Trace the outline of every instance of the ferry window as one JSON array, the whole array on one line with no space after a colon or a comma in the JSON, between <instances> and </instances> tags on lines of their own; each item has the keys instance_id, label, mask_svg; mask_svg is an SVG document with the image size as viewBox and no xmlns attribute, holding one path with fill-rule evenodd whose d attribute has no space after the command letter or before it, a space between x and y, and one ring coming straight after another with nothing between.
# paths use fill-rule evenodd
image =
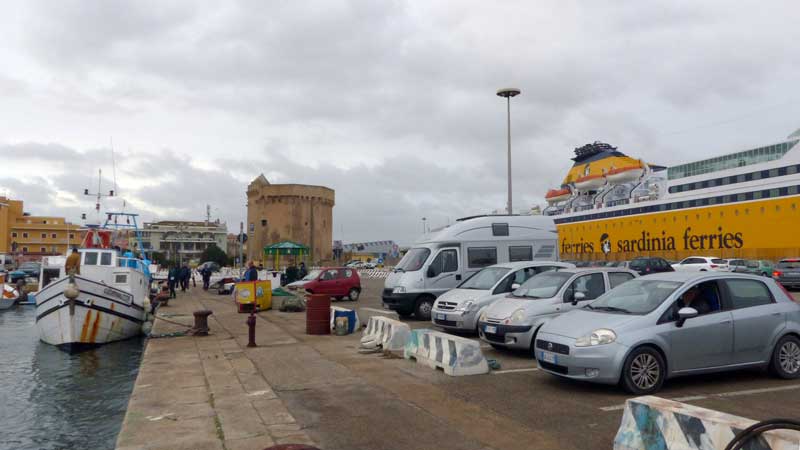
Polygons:
<instances>
[{"instance_id":1,"label":"ferry window","mask_svg":"<svg viewBox=\"0 0 800 450\"><path fill-rule=\"evenodd\" d=\"M761 176L761 172L753 172L752 174L753 180L758 180L762 178Z\"/></svg>"},{"instance_id":2,"label":"ferry window","mask_svg":"<svg viewBox=\"0 0 800 450\"><path fill-rule=\"evenodd\" d=\"M768 174L769 177L774 177L778 176L778 169L772 169L768 171L769 176Z\"/></svg>"},{"instance_id":3,"label":"ferry window","mask_svg":"<svg viewBox=\"0 0 800 450\"><path fill-rule=\"evenodd\" d=\"M745 199L748 200L753 200L754 194L753 192L750 192L745 194Z\"/></svg>"},{"instance_id":4,"label":"ferry window","mask_svg":"<svg viewBox=\"0 0 800 450\"><path fill-rule=\"evenodd\" d=\"M468 268L479 268L497 264L497 248L468 248L467 252L468 256Z\"/></svg>"},{"instance_id":5,"label":"ferry window","mask_svg":"<svg viewBox=\"0 0 800 450\"><path fill-rule=\"evenodd\" d=\"M529 261L533 260L533 254L531 246L509 246L509 262L524 261Z\"/></svg>"},{"instance_id":6,"label":"ferry window","mask_svg":"<svg viewBox=\"0 0 800 450\"><path fill-rule=\"evenodd\" d=\"M787 191L788 195L793 195L798 194L798 186L790 186Z\"/></svg>"},{"instance_id":7,"label":"ferry window","mask_svg":"<svg viewBox=\"0 0 800 450\"><path fill-rule=\"evenodd\" d=\"M767 178L771 175L769 175L769 171L765 170L764 170L760 172L762 178Z\"/></svg>"},{"instance_id":8,"label":"ferry window","mask_svg":"<svg viewBox=\"0 0 800 450\"><path fill-rule=\"evenodd\" d=\"M737 201L745 201L746 197L745 194L738 194L737 197Z\"/></svg>"},{"instance_id":9,"label":"ferry window","mask_svg":"<svg viewBox=\"0 0 800 450\"><path fill-rule=\"evenodd\" d=\"M736 183L740 183L745 181L745 175L743 174L741 174L736 177Z\"/></svg>"},{"instance_id":10,"label":"ferry window","mask_svg":"<svg viewBox=\"0 0 800 450\"><path fill-rule=\"evenodd\" d=\"M84 260L83 264L86 265L97 265L98 260L98 256L97 252L88 252L84 254Z\"/></svg>"},{"instance_id":11,"label":"ferry window","mask_svg":"<svg viewBox=\"0 0 800 450\"><path fill-rule=\"evenodd\" d=\"M782 167L777 169L778 171L778 176L782 176L786 175L787 171L787 169L786 167Z\"/></svg>"},{"instance_id":12,"label":"ferry window","mask_svg":"<svg viewBox=\"0 0 800 450\"><path fill-rule=\"evenodd\" d=\"M796 164L795 166L791 166L787 167L787 174L794 174L798 172L798 167Z\"/></svg>"},{"instance_id":13,"label":"ferry window","mask_svg":"<svg viewBox=\"0 0 800 450\"><path fill-rule=\"evenodd\" d=\"M769 197L777 197L781 194L779 194L779 189L772 189L771 188Z\"/></svg>"},{"instance_id":14,"label":"ferry window","mask_svg":"<svg viewBox=\"0 0 800 450\"><path fill-rule=\"evenodd\" d=\"M105 252L101 253L100 265L108 266L112 264L111 263L112 256L110 252Z\"/></svg>"},{"instance_id":15,"label":"ferry window","mask_svg":"<svg viewBox=\"0 0 800 450\"><path fill-rule=\"evenodd\" d=\"M493 236L509 236L509 227L508 223L493 223L492 226L492 230Z\"/></svg>"},{"instance_id":16,"label":"ferry window","mask_svg":"<svg viewBox=\"0 0 800 450\"><path fill-rule=\"evenodd\" d=\"M127 282L127 274L116 274L115 277L115 283L120 284L128 283Z\"/></svg>"}]
</instances>

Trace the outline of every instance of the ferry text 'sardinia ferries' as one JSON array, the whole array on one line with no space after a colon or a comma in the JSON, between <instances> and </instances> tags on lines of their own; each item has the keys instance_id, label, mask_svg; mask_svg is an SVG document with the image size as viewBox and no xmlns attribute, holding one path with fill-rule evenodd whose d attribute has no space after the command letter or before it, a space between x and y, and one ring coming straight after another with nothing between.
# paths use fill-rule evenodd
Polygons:
<instances>
[{"instance_id":1,"label":"ferry text 'sardinia ferries'","mask_svg":"<svg viewBox=\"0 0 800 450\"><path fill-rule=\"evenodd\" d=\"M669 259L679 259L692 255L711 255L728 258L776 259L800 254L800 194L800 129L782 142L668 168L645 163L627 156L607 144L596 142L576 149L575 163L560 187L549 191L546 196L549 205L544 212L554 219L559 235L559 250L562 258L589 260L621 260L643 255L660 256Z\"/></svg>"}]
</instances>

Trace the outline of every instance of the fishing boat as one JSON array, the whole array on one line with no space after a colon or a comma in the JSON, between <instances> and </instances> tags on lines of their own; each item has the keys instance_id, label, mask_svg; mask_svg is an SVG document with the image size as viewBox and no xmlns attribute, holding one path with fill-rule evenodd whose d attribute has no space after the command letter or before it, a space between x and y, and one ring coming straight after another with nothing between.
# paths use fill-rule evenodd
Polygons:
<instances>
[{"instance_id":1,"label":"fishing boat","mask_svg":"<svg viewBox=\"0 0 800 450\"><path fill-rule=\"evenodd\" d=\"M550 190L547 195L549 205L542 213L553 217L559 236L560 256L565 259L624 260L646 255L678 260L694 255L711 255L724 258L780 259L800 252L800 235L796 232L800 219L800 129L785 138L769 144L669 167L653 164L628 156L609 144L596 142L575 149L574 163L563 180L559 190ZM569 188L575 195L563 195Z\"/></svg>"},{"instance_id":2,"label":"fishing boat","mask_svg":"<svg viewBox=\"0 0 800 450\"><path fill-rule=\"evenodd\" d=\"M36 322L41 340L69 352L75 352L139 335L148 318L150 280L147 261L134 257L131 252L124 252L117 247L112 247L114 230L109 228L109 221L103 227L89 226L80 248L80 274L68 274L64 267L65 257L47 259L42 267L39 291L36 295ZM109 213L109 219L114 215L123 215L133 219L138 239L139 233L136 227L135 214Z\"/></svg>"}]
</instances>

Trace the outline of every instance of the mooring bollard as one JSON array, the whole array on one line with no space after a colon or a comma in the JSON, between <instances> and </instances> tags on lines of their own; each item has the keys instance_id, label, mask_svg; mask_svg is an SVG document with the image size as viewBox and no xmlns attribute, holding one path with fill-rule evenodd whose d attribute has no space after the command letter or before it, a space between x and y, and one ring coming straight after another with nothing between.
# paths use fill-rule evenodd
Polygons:
<instances>
[{"instance_id":1,"label":"mooring bollard","mask_svg":"<svg viewBox=\"0 0 800 450\"><path fill-rule=\"evenodd\" d=\"M210 310L201 310L193 312L194 318L194 326L192 329L192 334L196 336L207 336L209 331L208 322L208 316L214 313Z\"/></svg>"},{"instance_id":2,"label":"mooring bollard","mask_svg":"<svg viewBox=\"0 0 800 450\"><path fill-rule=\"evenodd\" d=\"M247 347L257 347L255 340L255 335L256 317L252 311L246 322L248 326L248 342Z\"/></svg>"}]
</instances>

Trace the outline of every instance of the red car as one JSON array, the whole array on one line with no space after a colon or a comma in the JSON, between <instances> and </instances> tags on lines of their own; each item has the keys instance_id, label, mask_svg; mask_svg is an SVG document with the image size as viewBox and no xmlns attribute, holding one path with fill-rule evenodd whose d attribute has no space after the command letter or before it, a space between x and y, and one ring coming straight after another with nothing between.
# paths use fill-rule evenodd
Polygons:
<instances>
[{"instance_id":1,"label":"red car","mask_svg":"<svg viewBox=\"0 0 800 450\"><path fill-rule=\"evenodd\" d=\"M357 301L361 291L361 285L359 276L357 270L345 267L328 267L321 270L318 277L305 283L303 287L306 291L312 294L327 294L339 301L347 296L351 301Z\"/></svg>"}]
</instances>

